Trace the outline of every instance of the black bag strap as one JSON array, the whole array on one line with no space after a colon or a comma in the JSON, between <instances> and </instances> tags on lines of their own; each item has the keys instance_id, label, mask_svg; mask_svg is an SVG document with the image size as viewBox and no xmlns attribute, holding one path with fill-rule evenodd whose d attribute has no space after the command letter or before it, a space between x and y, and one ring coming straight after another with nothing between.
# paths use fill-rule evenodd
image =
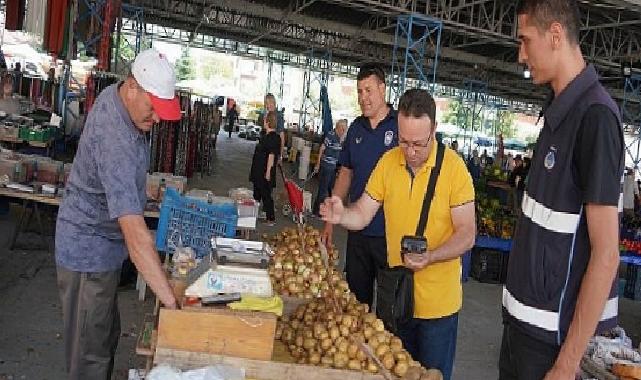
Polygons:
<instances>
[{"instance_id":1,"label":"black bag strap","mask_svg":"<svg viewBox=\"0 0 641 380\"><path fill-rule=\"evenodd\" d=\"M431 171L430 176L423 203L419 221L415 236L423 236L426 229L432 200L434 196L436 184L442 167L443 159L445 150L445 146L441 143L437 143L436 161L434 166Z\"/></svg>"}]
</instances>

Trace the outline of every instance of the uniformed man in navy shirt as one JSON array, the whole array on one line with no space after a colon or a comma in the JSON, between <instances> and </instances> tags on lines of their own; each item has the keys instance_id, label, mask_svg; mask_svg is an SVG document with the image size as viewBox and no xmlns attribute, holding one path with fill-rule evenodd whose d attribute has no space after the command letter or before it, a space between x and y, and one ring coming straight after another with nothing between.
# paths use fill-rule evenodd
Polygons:
<instances>
[{"instance_id":1,"label":"uniformed man in navy shirt","mask_svg":"<svg viewBox=\"0 0 641 380\"><path fill-rule=\"evenodd\" d=\"M356 202L362 195L368 180L379 159L384 153L398 145L398 135L397 112L385 102L385 74L379 66L367 65L361 68L357 77L358 102L363 114L353 121L348 131L338 162L340 169L332 194L339 197L344 201ZM387 266L387 255L383 212L381 207L369 225L360 231L349 231L346 254L346 278L350 288L360 302L372 306L374 282L378 268ZM333 225L326 223L323 234L326 244L331 245L332 239Z\"/></svg>"},{"instance_id":2,"label":"uniformed man in navy shirt","mask_svg":"<svg viewBox=\"0 0 641 380\"><path fill-rule=\"evenodd\" d=\"M528 66L535 84L550 86L554 92L551 101L544 109L545 122L537 142L521 206L522 211L509 259L507 279L503 294L504 331L499 366L501 380L570 380L575 378L589 339L595 334L616 326L618 307L616 276L619 265L618 241L621 204L621 186L624 160L623 137L618 107L599 82L594 66L586 64L579 47L580 15L576 0L523 0L518 10L519 61Z\"/></svg>"}]
</instances>

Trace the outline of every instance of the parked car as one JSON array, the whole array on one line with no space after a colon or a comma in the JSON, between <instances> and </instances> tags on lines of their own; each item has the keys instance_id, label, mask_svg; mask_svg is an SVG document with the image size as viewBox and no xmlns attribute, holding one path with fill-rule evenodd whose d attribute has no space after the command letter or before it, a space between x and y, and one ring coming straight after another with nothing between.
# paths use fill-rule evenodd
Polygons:
<instances>
[{"instance_id":1,"label":"parked car","mask_svg":"<svg viewBox=\"0 0 641 380\"><path fill-rule=\"evenodd\" d=\"M248 129L246 138L249 140L254 141L258 140L260 137L261 132L262 128L258 126L250 126Z\"/></svg>"}]
</instances>

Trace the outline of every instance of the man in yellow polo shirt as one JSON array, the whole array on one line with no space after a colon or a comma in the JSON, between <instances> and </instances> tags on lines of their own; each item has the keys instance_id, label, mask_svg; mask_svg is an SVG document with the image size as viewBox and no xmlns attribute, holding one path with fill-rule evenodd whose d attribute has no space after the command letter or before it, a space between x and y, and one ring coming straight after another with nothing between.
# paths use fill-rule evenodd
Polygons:
<instances>
[{"instance_id":1,"label":"man in yellow polo shirt","mask_svg":"<svg viewBox=\"0 0 641 380\"><path fill-rule=\"evenodd\" d=\"M339 197L327 198L321 209L322 218L329 223L340 224L351 230L359 230L368 224L382 205L385 217L388 263L390 267L404 265L414 271L414 319L399 328L399 334L406 349L424 366L441 370L446 380L451 377L456 346L458 315L462 302L461 269L460 256L473 246L476 232L475 219L474 191L471 177L463 161L454 151L446 148L440 173L431 206L425 234L428 244L428 252L406 254L403 262L401 258L401 240L403 236L414 234L418 223L431 171L436 161L437 144L435 140L436 121L436 108L434 100L426 90L408 90L400 99L398 112L399 146L382 156L371 176L363 196L349 208L345 208Z\"/></svg>"}]
</instances>

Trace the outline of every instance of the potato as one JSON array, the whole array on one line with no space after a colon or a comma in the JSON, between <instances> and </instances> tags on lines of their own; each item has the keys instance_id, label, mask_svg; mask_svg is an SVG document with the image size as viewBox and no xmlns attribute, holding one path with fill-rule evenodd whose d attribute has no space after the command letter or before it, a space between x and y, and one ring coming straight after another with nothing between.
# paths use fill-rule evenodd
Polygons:
<instances>
[{"instance_id":1,"label":"potato","mask_svg":"<svg viewBox=\"0 0 641 380\"><path fill-rule=\"evenodd\" d=\"M441 372L437 369L428 369L420 378L420 380L443 380L443 376Z\"/></svg>"},{"instance_id":2,"label":"potato","mask_svg":"<svg viewBox=\"0 0 641 380\"><path fill-rule=\"evenodd\" d=\"M337 344L338 351L341 353L343 353L347 354L349 346L349 343L345 340L344 340Z\"/></svg>"},{"instance_id":3,"label":"potato","mask_svg":"<svg viewBox=\"0 0 641 380\"><path fill-rule=\"evenodd\" d=\"M333 345L333 341L329 338L327 338L322 340L320 345L321 349L325 351L329 350L332 346Z\"/></svg>"},{"instance_id":4,"label":"potato","mask_svg":"<svg viewBox=\"0 0 641 380\"><path fill-rule=\"evenodd\" d=\"M302 347L305 339L302 335L297 335L295 339L295 345L298 347Z\"/></svg>"},{"instance_id":5,"label":"potato","mask_svg":"<svg viewBox=\"0 0 641 380\"><path fill-rule=\"evenodd\" d=\"M374 374L378 373L379 369L377 365L375 363L369 362L368 361L367 367L367 371Z\"/></svg>"},{"instance_id":6,"label":"potato","mask_svg":"<svg viewBox=\"0 0 641 380\"><path fill-rule=\"evenodd\" d=\"M394 352L401 352L403 349L402 341L397 337L392 337L390 341L390 347L393 353Z\"/></svg>"},{"instance_id":7,"label":"potato","mask_svg":"<svg viewBox=\"0 0 641 380\"><path fill-rule=\"evenodd\" d=\"M362 368L361 363L359 360L351 359L353 360L349 360L347 367L352 370L361 370Z\"/></svg>"},{"instance_id":8,"label":"potato","mask_svg":"<svg viewBox=\"0 0 641 380\"><path fill-rule=\"evenodd\" d=\"M306 338L308 339L304 339L303 346L303 348L309 351L313 349L317 346L317 340L312 338Z\"/></svg>"},{"instance_id":9,"label":"potato","mask_svg":"<svg viewBox=\"0 0 641 380\"><path fill-rule=\"evenodd\" d=\"M346 367L349 361L349 360L348 356L344 353L340 352L337 352L334 356L334 363L333 363L335 368L341 369Z\"/></svg>"},{"instance_id":10,"label":"potato","mask_svg":"<svg viewBox=\"0 0 641 380\"><path fill-rule=\"evenodd\" d=\"M390 353L390 349L388 345L384 343L380 343L377 347L375 351L376 356L380 358L389 353ZM392 358L393 360L393 355Z\"/></svg>"},{"instance_id":11,"label":"potato","mask_svg":"<svg viewBox=\"0 0 641 380\"><path fill-rule=\"evenodd\" d=\"M336 340L337 338L341 336L341 332L340 332L339 328L338 328L334 326L329 329L329 335L332 340Z\"/></svg>"},{"instance_id":12,"label":"potato","mask_svg":"<svg viewBox=\"0 0 641 380\"><path fill-rule=\"evenodd\" d=\"M308 360L310 364L315 365L316 365L320 364L321 360L321 356L320 353L316 352L311 352L313 353L310 353Z\"/></svg>"},{"instance_id":13,"label":"potato","mask_svg":"<svg viewBox=\"0 0 641 380\"><path fill-rule=\"evenodd\" d=\"M351 334L350 327L343 325L342 324L339 328L341 336L345 337L349 337Z\"/></svg>"},{"instance_id":14,"label":"potato","mask_svg":"<svg viewBox=\"0 0 641 380\"><path fill-rule=\"evenodd\" d=\"M367 355L361 350L359 349L356 355L356 359L361 361L361 362L366 360L367 359Z\"/></svg>"},{"instance_id":15,"label":"potato","mask_svg":"<svg viewBox=\"0 0 641 380\"><path fill-rule=\"evenodd\" d=\"M304 331L303 332L303 337L306 339L310 339L314 337L314 335L312 331L310 330L306 330Z\"/></svg>"},{"instance_id":16,"label":"potato","mask_svg":"<svg viewBox=\"0 0 641 380\"><path fill-rule=\"evenodd\" d=\"M374 331L373 327L369 326L367 327L365 327L364 331L363 329L363 334L366 339L370 339L374 334Z\"/></svg>"},{"instance_id":17,"label":"potato","mask_svg":"<svg viewBox=\"0 0 641 380\"><path fill-rule=\"evenodd\" d=\"M409 368L408 362L400 361L394 367L393 371L395 375L401 377L405 376Z\"/></svg>"},{"instance_id":18,"label":"potato","mask_svg":"<svg viewBox=\"0 0 641 380\"><path fill-rule=\"evenodd\" d=\"M357 353L360 351L359 346L353 343L348 344L347 353L350 359L356 359L357 357Z\"/></svg>"},{"instance_id":19,"label":"potato","mask_svg":"<svg viewBox=\"0 0 641 380\"><path fill-rule=\"evenodd\" d=\"M373 324L376 319L376 318L375 314L371 313L368 313L363 316L363 322L366 324L371 326Z\"/></svg>"},{"instance_id":20,"label":"potato","mask_svg":"<svg viewBox=\"0 0 641 380\"><path fill-rule=\"evenodd\" d=\"M421 378L422 367L412 367L410 366L403 377L402 380L420 380Z\"/></svg>"},{"instance_id":21,"label":"potato","mask_svg":"<svg viewBox=\"0 0 641 380\"><path fill-rule=\"evenodd\" d=\"M321 362L320 362L323 367L329 367L333 366L333 357L328 355L321 357Z\"/></svg>"},{"instance_id":22,"label":"potato","mask_svg":"<svg viewBox=\"0 0 641 380\"><path fill-rule=\"evenodd\" d=\"M382 358L381 357L381 361L383 365L387 370L391 370L395 365L395 361L392 353L388 352L389 353L384 354Z\"/></svg>"},{"instance_id":23,"label":"potato","mask_svg":"<svg viewBox=\"0 0 641 380\"><path fill-rule=\"evenodd\" d=\"M376 319L372 324L372 326L376 332L381 332L385 331L385 329L383 321L379 319Z\"/></svg>"},{"instance_id":24,"label":"potato","mask_svg":"<svg viewBox=\"0 0 641 380\"><path fill-rule=\"evenodd\" d=\"M407 353L405 352L399 351L401 352L396 352L392 351L394 355L394 359L398 362L404 362L408 364L409 367L409 358Z\"/></svg>"}]
</instances>

